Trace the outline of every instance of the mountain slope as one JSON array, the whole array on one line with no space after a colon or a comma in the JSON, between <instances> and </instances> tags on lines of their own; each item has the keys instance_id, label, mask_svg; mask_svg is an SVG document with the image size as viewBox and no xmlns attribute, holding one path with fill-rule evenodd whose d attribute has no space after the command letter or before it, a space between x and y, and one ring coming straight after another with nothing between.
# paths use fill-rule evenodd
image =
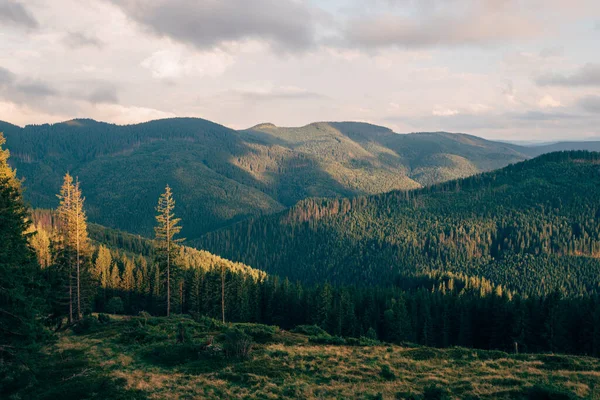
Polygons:
<instances>
[{"instance_id":1,"label":"mountain slope","mask_svg":"<svg viewBox=\"0 0 600 400\"><path fill-rule=\"evenodd\" d=\"M43 124L23 128L0 122L0 129L5 132L8 147L12 153L11 161L26 182L26 197L34 207L51 208L56 206L56 196L63 174L68 171L81 179L91 222L149 236L152 232L155 201L168 182L173 188L178 205L178 215L183 218L185 236L193 240L204 233L252 216L278 212L307 197L335 197L379 193L397 189L408 189L501 167L529 157L517 146L486 141L472 136L446 133L397 134L386 128L362 123L317 123L297 128L278 128L271 124L263 124L244 131L236 131L202 119L176 118L122 126L81 119L51 125Z\"/></svg>"},{"instance_id":2,"label":"mountain slope","mask_svg":"<svg viewBox=\"0 0 600 400\"><path fill-rule=\"evenodd\" d=\"M565 152L550 154L496 171L413 191L399 191L378 195L348 199L307 200L280 214L246 221L204 236L196 244L200 247L237 261L241 261L268 272L312 282L328 280L335 283L351 283L378 284L391 282L403 273L439 269L483 276L496 283L529 292L544 293L557 289L570 294L597 292L600 287L600 153Z\"/></svg>"},{"instance_id":3,"label":"mountain slope","mask_svg":"<svg viewBox=\"0 0 600 400\"><path fill-rule=\"evenodd\" d=\"M563 151L573 151L577 150L594 151L600 151L600 141L581 141L577 142L562 142L556 143L537 146L531 146L524 149L524 152L532 156L536 156L552 152Z\"/></svg>"}]
</instances>

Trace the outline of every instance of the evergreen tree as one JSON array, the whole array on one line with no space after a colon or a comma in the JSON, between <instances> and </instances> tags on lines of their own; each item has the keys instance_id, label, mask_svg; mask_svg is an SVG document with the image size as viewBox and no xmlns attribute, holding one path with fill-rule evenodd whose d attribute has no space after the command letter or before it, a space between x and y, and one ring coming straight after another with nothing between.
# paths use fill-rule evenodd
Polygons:
<instances>
[{"instance_id":1,"label":"evergreen tree","mask_svg":"<svg viewBox=\"0 0 600 400\"><path fill-rule=\"evenodd\" d=\"M23 202L20 183L15 177L15 172L7 163L9 155L8 151L2 148L5 142L4 138L0 132L0 278L0 375L4 374L4 368L10 369L14 360L24 356L24 348L39 339L43 330L39 316L44 308L41 296L42 292L42 284L41 273L34 253L28 244L28 237L26 233L30 225L29 211Z\"/></svg>"},{"instance_id":2,"label":"evergreen tree","mask_svg":"<svg viewBox=\"0 0 600 400\"><path fill-rule=\"evenodd\" d=\"M175 201L172 194L171 188L167 185L164 193L160 196L156 210L157 212L156 220L158 225L155 228L155 236L157 244L156 252L158 264L164 266L164 270L166 274L166 295L167 303L166 314L170 317L171 303L172 282L176 282L175 275L174 261L177 254L178 244L184 240L180 238L176 240L175 236L181 231L180 220L174 216Z\"/></svg>"},{"instance_id":3,"label":"evergreen tree","mask_svg":"<svg viewBox=\"0 0 600 400\"><path fill-rule=\"evenodd\" d=\"M94 277L99 284L101 288L107 289L111 271L110 270L112 263L112 258L110 250L106 247L100 244L97 254L94 266Z\"/></svg>"},{"instance_id":4,"label":"evergreen tree","mask_svg":"<svg viewBox=\"0 0 600 400\"><path fill-rule=\"evenodd\" d=\"M89 279L88 258L91 249L87 229L86 215L84 209L84 199L81 192L79 181L73 182L73 178L67 173L64 178L64 182L59 194L60 204L57 211L60 219L59 233L60 233L66 260L68 264L69 276L69 322L73 321L74 307L77 321L82 318L83 308L86 304Z\"/></svg>"}]
</instances>

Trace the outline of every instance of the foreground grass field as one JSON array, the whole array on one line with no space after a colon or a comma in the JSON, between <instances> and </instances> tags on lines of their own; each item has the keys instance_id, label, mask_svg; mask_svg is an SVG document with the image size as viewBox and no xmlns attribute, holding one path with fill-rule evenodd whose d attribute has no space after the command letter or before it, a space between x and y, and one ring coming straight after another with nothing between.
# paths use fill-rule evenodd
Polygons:
<instances>
[{"instance_id":1,"label":"foreground grass field","mask_svg":"<svg viewBox=\"0 0 600 400\"><path fill-rule=\"evenodd\" d=\"M340 339L328 337L317 331L318 337L282 331L276 328L258 325L240 324L236 327L253 338L253 349L247 357L226 357L227 337L222 333L231 328L209 319L195 321L190 318L111 318L101 323L96 319L72 332L63 332L53 346L46 348L46 357L38 361L37 379L26 382L15 380L13 398L81 399L86 398L154 399L295 398L305 399L346 398L377 399L463 399L467 398L478 399L572 399L581 398L600 399L600 359L555 355L512 355L495 351L481 351L461 348L443 349L390 346L365 339L344 344L318 344L323 343L343 343ZM215 337L214 344L207 346L211 337Z\"/></svg>"}]
</instances>

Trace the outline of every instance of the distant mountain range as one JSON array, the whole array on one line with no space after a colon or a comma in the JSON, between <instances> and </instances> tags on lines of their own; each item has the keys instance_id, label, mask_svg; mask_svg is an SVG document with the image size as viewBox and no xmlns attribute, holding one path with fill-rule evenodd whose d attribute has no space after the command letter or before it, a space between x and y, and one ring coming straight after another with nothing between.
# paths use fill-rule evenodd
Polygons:
<instances>
[{"instance_id":1,"label":"distant mountain range","mask_svg":"<svg viewBox=\"0 0 600 400\"><path fill-rule=\"evenodd\" d=\"M253 216L278 212L308 197L342 197L387 192L392 190L417 188L503 167L555 149L599 149L600 142L561 143L539 147L527 147L490 141L469 135L442 132L398 134L384 127L354 122L322 122L296 128L281 128L268 123L239 132L200 118L176 118L122 126L82 118L56 124L30 125L23 128L0 121L0 131L5 133L12 163L20 177L25 179L26 197L35 208L55 208L62 177L67 171L80 178L86 199L89 218L93 222L139 234L152 235L155 201L167 183L173 187L177 204L177 214L183 218L184 234L188 239L195 239L205 233Z\"/></svg>"}]
</instances>

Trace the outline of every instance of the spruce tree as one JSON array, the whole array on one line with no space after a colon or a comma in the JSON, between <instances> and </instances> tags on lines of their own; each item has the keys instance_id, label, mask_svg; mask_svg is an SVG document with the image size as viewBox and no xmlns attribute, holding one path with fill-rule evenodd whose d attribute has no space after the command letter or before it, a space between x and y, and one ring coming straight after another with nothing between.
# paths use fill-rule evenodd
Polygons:
<instances>
[{"instance_id":1,"label":"spruce tree","mask_svg":"<svg viewBox=\"0 0 600 400\"><path fill-rule=\"evenodd\" d=\"M159 198L158 204L156 208L157 214L156 218L157 224L155 228L156 250L157 260L160 267L166 274L166 291L167 303L166 314L170 317L171 305L171 284L174 280L174 260L177 254L178 244L184 240L180 238L176 240L175 236L181 231L180 220L174 216L175 201L170 187L167 185L164 192Z\"/></svg>"},{"instance_id":2,"label":"spruce tree","mask_svg":"<svg viewBox=\"0 0 600 400\"><path fill-rule=\"evenodd\" d=\"M74 182L72 177L67 173L64 178L64 182L59 194L60 204L57 211L60 219L59 232L61 237L64 254L63 258L68 264L69 275L68 279L69 295L69 322L74 320L73 314L75 310L77 321L82 318L84 303L86 299L88 279L88 258L90 250L90 244L87 231L87 218L84 209L84 201L78 180Z\"/></svg>"},{"instance_id":3,"label":"spruce tree","mask_svg":"<svg viewBox=\"0 0 600 400\"><path fill-rule=\"evenodd\" d=\"M25 355L24 348L37 340L43 331L41 321L38 317L43 309L41 272L34 253L28 244L29 211L23 202L20 183L16 178L15 172L8 164L9 151L1 149L5 142L0 132L0 294L0 375L10 372L12 361ZM8 368L7 372L2 370Z\"/></svg>"}]
</instances>

